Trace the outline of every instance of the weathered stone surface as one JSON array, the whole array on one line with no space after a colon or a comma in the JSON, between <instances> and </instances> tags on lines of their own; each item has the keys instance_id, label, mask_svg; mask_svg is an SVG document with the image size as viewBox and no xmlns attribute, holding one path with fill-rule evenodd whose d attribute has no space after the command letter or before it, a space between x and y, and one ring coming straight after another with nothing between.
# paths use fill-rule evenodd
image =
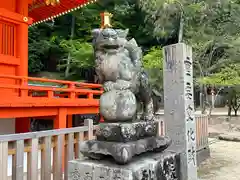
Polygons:
<instances>
[{"instance_id":1,"label":"weathered stone surface","mask_svg":"<svg viewBox=\"0 0 240 180\"><path fill-rule=\"evenodd\" d=\"M108 160L100 161L84 159L86 160L74 160L69 162L69 167L68 176L69 180L179 180L179 168L180 162L179 155L176 153L168 151L165 151L160 153L148 153L145 155L135 157L132 162L126 165L118 165Z\"/></svg>"},{"instance_id":2,"label":"weathered stone surface","mask_svg":"<svg viewBox=\"0 0 240 180\"><path fill-rule=\"evenodd\" d=\"M194 100L193 69L192 48L183 43L177 43L179 44L174 44L164 47L164 59L163 63L164 71L164 114L166 130L166 135L170 136L173 142L171 147L168 148L170 149L182 151L181 158L181 180L198 180L197 176L196 151L196 127Z\"/></svg>"},{"instance_id":3,"label":"weathered stone surface","mask_svg":"<svg viewBox=\"0 0 240 180\"><path fill-rule=\"evenodd\" d=\"M84 154L86 156L90 157L94 159L102 159L107 155L109 155L113 157L118 164L125 164L129 163L132 159L133 156L150 151L157 151L159 152L165 150L171 143L171 139L167 137L163 137L159 136L161 137L150 137L143 139L138 140L125 143L119 142L113 142L103 141L93 140L85 141L80 144L80 152Z\"/></svg>"},{"instance_id":4,"label":"weathered stone surface","mask_svg":"<svg viewBox=\"0 0 240 180\"><path fill-rule=\"evenodd\" d=\"M137 103L135 95L129 90L114 90L113 88L113 90L106 92L103 93L100 98L100 112L102 116L103 116L105 121L112 122L132 121L136 113L137 109Z\"/></svg>"},{"instance_id":5,"label":"weathered stone surface","mask_svg":"<svg viewBox=\"0 0 240 180\"><path fill-rule=\"evenodd\" d=\"M147 74L142 67L142 52L141 47L139 47L135 39L128 40L127 38L128 30L124 30L108 28L96 29L93 32L93 44L95 59L95 68L99 83L103 85L104 92L100 100L100 110L105 120L115 121L122 121L131 120L131 115L133 118L135 108L134 101L129 92L125 94L126 90L131 91L137 98L139 104L143 104L143 114L142 118L146 120L152 120L154 114L154 110L158 109L158 105L157 101L161 100L160 94L153 91ZM125 101L124 99L130 99ZM120 94L116 93L120 92Z\"/></svg>"},{"instance_id":6,"label":"weathered stone surface","mask_svg":"<svg viewBox=\"0 0 240 180\"><path fill-rule=\"evenodd\" d=\"M97 139L97 140L102 141L106 141L125 142L134 141L148 137L156 136L158 131L158 122L156 121L139 121L141 122L127 123L100 123L96 133Z\"/></svg>"}]
</instances>

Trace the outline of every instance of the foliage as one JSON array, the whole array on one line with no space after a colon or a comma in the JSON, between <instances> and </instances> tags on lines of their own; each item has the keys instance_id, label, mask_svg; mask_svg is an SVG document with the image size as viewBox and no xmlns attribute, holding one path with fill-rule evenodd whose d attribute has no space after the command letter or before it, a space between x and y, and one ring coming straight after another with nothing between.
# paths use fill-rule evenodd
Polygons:
<instances>
[{"instance_id":1,"label":"foliage","mask_svg":"<svg viewBox=\"0 0 240 180\"><path fill-rule=\"evenodd\" d=\"M238 80L234 78L232 79L226 79L230 78L227 73L229 69L225 69L224 73L222 69L230 64L233 64L239 62L240 38L239 40L240 20L240 0L209 0L201 1L179 0L147 0L149 1L139 0L141 8L146 14L145 21L154 24L154 36L162 41L165 39L166 44L170 44L179 42L180 36L183 35L183 41L193 47L194 73L194 77L205 81L211 80L210 84L214 83L219 84L220 82L224 84L231 84L235 82L237 85ZM200 90L205 96L201 96L200 102L205 102L204 98L207 94L205 83L201 83L200 86ZM231 72L233 77L237 74L233 69ZM224 82L220 80L224 78ZM212 75L210 80L209 76Z\"/></svg>"},{"instance_id":2,"label":"foliage","mask_svg":"<svg viewBox=\"0 0 240 180\"><path fill-rule=\"evenodd\" d=\"M162 70L163 64L163 56L161 47L152 47L143 58L143 63L144 67L148 69L157 68Z\"/></svg>"},{"instance_id":3,"label":"foliage","mask_svg":"<svg viewBox=\"0 0 240 180\"><path fill-rule=\"evenodd\" d=\"M58 36L53 33L52 33L51 29L52 27L47 24L40 24L42 25L30 27L29 30L29 72L37 72L48 69L48 62L51 57L55 56L55 58L58 58L64 53L59 44L61 37Z\"/></svg>"},{"instance_id":4,"label":"foliage","mask_svg":"<svg viewBox=\"0 0 240 180\"><path fill-rule=\"evenodd\" d=\"M207 84L221 86L225 87L224 91L227 93L228 101L229 112L228 113L230 117L231 113L232 108L235 112L235 115L237 115L237 112L240 107L240 65L239 63L237 64L232 64L224 68L220 69L220 71L207 77L201 78L199 81L204 84Z\"/></svg>"},{"instance_id":5,"label":"foliage","mask_svg":"<svg viewBox=\"0 0 240 180\"><path fill-rule=\"evenodd\" d=\"M60 45L65 51L70 53L70 65L71 73L77 73L79 69L84 68L90 68L94 66L94 62L93 51L92 45L89 43L84 43L80 41L82 40L63 40L60 44ZM60 70L62 68L64 68L68 65L64 62L68 61L66 56L63 60L63 64L59 65Z\"/></svg>"},{"instance_id":6,"label":"foliage","mask_svg":"<svg viewBox=\"0 0 240 180\"><path fill-rule=\"evenodd\" d=\"M226 64L229 64L229 60L232 62L236 61L236 58L239 54L239 40L235 40L239 37L240 21L240 6L237 1L223 0L214 1L212 0L201 1L179 0L150 0L148 1L140 0L140 4L143 10L147 13L146 20L155 24L154 35L159 38L165 38L169 39L173 37L177 37L179 35L181 18L182 18L184 27L183 28L183 39L186 43L190 44L193 48L196 71L196 75L204 75L212 73ZM175 43L177 42L177 38L175 38ZM173 43L170 39L168 42Z\"/></svg>"},{"instance_id":7,"label":"foliage","mask_svg":"<svg viewBox=\"0 0 240 180\"><path fill-rule=\"evenodd\" d=\"M35 29L37 29L36 27L31 29L30 28L29 35L29 62L28 69L29 67L29 72L37 72L42 70L43 66L42 60L41 57L44 56L45 53L47 49L46 48L48 44L48 41L44 40L39 40L40 32Z\"/></svg>"},{"instance_id":8,"label":"foliage","mask_svg":"<svg viewBox=\"0 0 240 180\"><path fill-rule=\"evenodd\" d=\"M163 90L163 60L162 49L159 47L152 47L143 58L143 63L144 67L148 74L150 79L150 81L154 88L155 88L161 91Z\"/></svg>"},{"instance_id":9,"label":"foliage","mask_svg":"<svg viewBox=\"0 0 240 180\"><path fill-rule=\"evenodd\" d=\"M191 27L192 31L188 29L187 33L190 35L192 34L187 41L193 46L195 63L197 64L197 74L203 76L218 72L221 68L227 65L232 63L239 62L239 49L240 41L238 33L240 28L239 18L240 12L240 6L235 3L229 3L226 0L225 3L222 3L217 6L212 6L208 5L208 9L203 12L208 16L204 19L205 25L201 24L196 24L196 27Z\"/></svg>"},{"instance_id":10,"label":"foliage","mask_svg":"<svg viewBox=\"0 0 240 180\"><path fill-rule=\"evenodd\" d=\"M216 73L206 77L204 77L199 81L204 84L209 84L221 86L235 86L240 84L240 64L233 64L221 69L220 72Z\"/></svg>"}]
</instances>

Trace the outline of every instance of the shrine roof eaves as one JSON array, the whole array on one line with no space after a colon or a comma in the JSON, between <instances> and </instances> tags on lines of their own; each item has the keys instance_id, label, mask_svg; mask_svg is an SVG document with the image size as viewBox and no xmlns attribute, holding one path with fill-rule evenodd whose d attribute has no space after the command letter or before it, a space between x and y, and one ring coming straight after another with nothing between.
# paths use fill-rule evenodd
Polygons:
<instances>
[{"instance_id":1,"label":"shrine roof eaves","mask_svg":"<svg viewBox=\"0 0 240 180\"><path fill-rule=\"evenodd\" d=\"M98 0L61 0L60 3L54 6L50 5L42 4L44 3L40 0L36 0L39 2L29 6L29 18L30 16L33 20L33 23L29 26L32 26L48 21L61 16L77 10L83 7L96 2Z\"/></svg>"}]
</instances>

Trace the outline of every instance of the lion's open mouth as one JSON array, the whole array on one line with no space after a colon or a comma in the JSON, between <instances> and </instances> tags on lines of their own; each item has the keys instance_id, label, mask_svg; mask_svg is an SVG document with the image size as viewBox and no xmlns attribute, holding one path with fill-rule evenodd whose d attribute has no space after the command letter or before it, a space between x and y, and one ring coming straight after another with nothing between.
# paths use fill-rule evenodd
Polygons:
<instances>
[{"instance_id":1,"label":"lion's open mouth","mask_svg":"<svg viewBox=\"0 0 240 180\"><path fill-rule=\"evenodd\" d=\"M121 46L117 45L103 45L103 48L106 49L117 49Z\"/></svg>"}]
</instances>

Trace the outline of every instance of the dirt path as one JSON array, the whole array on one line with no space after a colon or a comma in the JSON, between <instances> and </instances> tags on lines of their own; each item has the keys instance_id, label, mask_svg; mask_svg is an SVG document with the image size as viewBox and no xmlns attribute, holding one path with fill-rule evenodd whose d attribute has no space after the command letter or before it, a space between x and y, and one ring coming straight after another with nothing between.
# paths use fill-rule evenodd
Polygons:
<instances>
[{"instance_id":1,"label":"dirt path","mask_svg":"<svg viewBox=\"0 0 240 180\"><path fill-rule=\"evenodd\" d=\"M210 145L211 153L211 158L202 163L202 164L199 168L198 175L199 173L199 180L240 180L240 142L220 141L218 141ZM210 139L210 143L212 140L214 139Z\"/></svg>"}]
</instances>

